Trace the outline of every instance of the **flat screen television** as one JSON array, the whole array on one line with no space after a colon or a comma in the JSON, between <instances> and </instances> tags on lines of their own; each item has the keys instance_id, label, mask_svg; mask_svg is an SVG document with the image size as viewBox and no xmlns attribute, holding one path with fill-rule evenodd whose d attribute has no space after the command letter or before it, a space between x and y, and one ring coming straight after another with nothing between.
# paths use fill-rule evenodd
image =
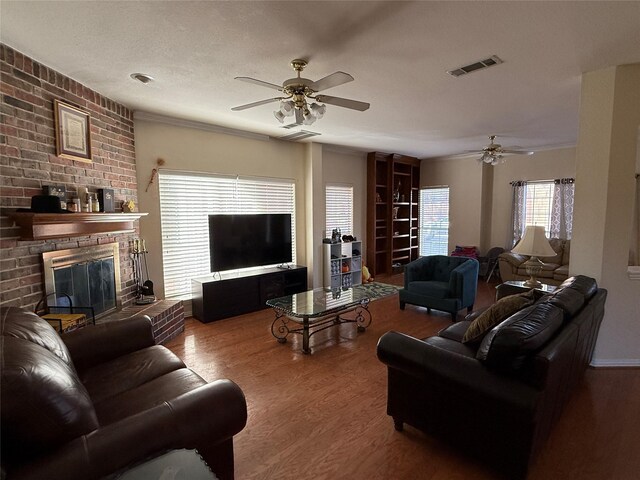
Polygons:
<instances>
[{"instance_id":1,"label":"flat screen television","mask_svg":"<svg viewBox=\"0 0 640 480\"><path fill-rule=\"evenodd\" d=\"M211 272L218 272L227 270L288 263L292 261L291 214L216 214L209 216L209 239Z\"/></svg>"}]
</instances>

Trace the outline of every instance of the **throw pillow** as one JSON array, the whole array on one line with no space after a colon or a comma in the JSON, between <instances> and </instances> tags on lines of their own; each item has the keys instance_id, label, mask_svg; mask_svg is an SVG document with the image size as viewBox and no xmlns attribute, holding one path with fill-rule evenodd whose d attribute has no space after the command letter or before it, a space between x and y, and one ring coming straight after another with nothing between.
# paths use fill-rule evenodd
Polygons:
<instances>
[{"instance_id":1,"label":"throw pillow","mask_svg":"<svg viewBox=\"0 0 640 480\"><path fill-rule=\"evenodd\" d=\"M516 312L536 302L533 289L520 294L511 295L504 297L491 306L474 320L469 326L462 339L462 343L474 343L482 340L486 333Z\"/></svg>"}]
</instances>

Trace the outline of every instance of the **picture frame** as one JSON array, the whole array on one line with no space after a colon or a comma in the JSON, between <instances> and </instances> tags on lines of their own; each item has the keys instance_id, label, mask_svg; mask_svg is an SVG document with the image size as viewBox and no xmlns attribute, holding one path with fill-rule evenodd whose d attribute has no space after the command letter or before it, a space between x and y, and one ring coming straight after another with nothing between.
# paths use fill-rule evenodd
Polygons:
<instances>
[{"instance_id":1,"label":"picture frame","mask_svg":"<svg viewBox=\"0 0 640 480\"><path fill-rule=\"evenodd\" d=\"M56 138L56 155L62 157L84 162L92 162L91 149L91 140L90 136L91 125L89 113L55 99L54 102L54 111Z\"/></svg>"}]
</instances>

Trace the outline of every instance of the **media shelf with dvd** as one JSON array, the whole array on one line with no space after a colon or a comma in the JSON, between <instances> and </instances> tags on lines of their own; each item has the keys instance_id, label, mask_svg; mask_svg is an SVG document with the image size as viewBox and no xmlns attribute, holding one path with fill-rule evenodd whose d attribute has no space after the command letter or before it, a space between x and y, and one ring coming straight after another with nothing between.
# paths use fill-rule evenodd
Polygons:
<instances>
[{"instance_id":1,"label":"media shelf with dvd","mask_svg":"<svg viewBox=\"0 0 640 480\"><path fill-rule=\"evenodd\" d=\"M307 290L307 267L295 265L288 269L273 267L262 268L243 272L223 272L214 276L213 274L192 279L192 315L199 321L206 323L267 308L266 301L270 299L302 292Z\"/></svg>"}]
</instances>

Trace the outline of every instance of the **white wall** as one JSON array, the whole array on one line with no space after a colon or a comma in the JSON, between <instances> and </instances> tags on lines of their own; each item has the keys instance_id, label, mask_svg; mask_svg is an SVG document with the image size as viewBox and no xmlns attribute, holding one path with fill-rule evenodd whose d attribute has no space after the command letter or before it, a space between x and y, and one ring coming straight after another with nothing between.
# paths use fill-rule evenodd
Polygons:
<instances>
[{"instance_id":1,"label":"white wall","mask_svg":"<svg viewBox=\"0 0 640 480\"><path fill-rule=\"evenodd\" d=\"M257 138L249 138L210 131L203 125L184 123L191 126L181 126L147 120L136 119L135 126L139 210L149 214L141 219L141 235L146 241L149 252L148 259L150 277L154 282L154 289L159 297L164 297L163 270L161 248L161 229L157 178L145 192L153 168L157 167L157 159L162 158L166 162L163 168L178 170L294 179L296 187L296 210L297 264L307 265L304 164L304 144Z\"/></svg>"}]
</instances>

